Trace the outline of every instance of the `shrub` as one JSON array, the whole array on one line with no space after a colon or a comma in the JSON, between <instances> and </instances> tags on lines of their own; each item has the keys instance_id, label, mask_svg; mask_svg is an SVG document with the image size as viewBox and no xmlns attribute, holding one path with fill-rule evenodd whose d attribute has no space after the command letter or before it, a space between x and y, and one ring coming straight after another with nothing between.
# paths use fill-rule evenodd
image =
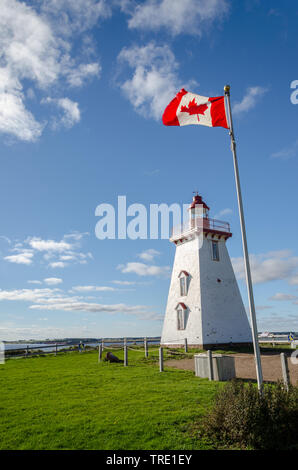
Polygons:
<instances>
[{"instance_id":1,"label":"shrub","mask_svg":"<svg viewBox=\"0 0 298 470\"><path fill-rule=\"evenodd\" d=\"M203 422L203 431L210 439L218 444L243 448L266 449L298 449L298 388L291 386L287 392L281 382L276 385L267 385L264 389L262 397L254 385L236 381L231 381L216 395L214 406Z\"/></svg>"}]
</instances>

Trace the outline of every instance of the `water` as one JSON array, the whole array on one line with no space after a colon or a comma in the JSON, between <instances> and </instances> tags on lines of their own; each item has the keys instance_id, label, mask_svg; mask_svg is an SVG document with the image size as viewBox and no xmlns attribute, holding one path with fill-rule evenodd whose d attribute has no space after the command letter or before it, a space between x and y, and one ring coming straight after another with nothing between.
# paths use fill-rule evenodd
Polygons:
<instances>
[{"instance_id":1,"label":"water","mask_svg":"<svg viewBox=\"0 0 298 470\"><path fill-rule=\"evenodd\" d=\"M50 345L47 343L5 343L5 349L6 351L10 350L27 349L27 345L29 348L38 348L43 349L43 347L48 346L46 349L50 349ZM55 344L54 347L51 349L55 349Z\"/></svg>"},{"instance_id":2,"label":"water","mask_svg":"<svg viewBox=\"0 0 298 470\"><path fill-rule=\"evenodd\" d=\"M26 351L28 346L29 351L30 350L40 350L46 352L52 352L56 350L56 348L55 344L43 343L20 343L22 344L14 343L5 343L5 351L14 351L12 350L19 351L21 354L21 351ZM72 346L69 344L57 344L57 350L60 350L64 348L68 348Z\"/></svg>"}]
</instances>

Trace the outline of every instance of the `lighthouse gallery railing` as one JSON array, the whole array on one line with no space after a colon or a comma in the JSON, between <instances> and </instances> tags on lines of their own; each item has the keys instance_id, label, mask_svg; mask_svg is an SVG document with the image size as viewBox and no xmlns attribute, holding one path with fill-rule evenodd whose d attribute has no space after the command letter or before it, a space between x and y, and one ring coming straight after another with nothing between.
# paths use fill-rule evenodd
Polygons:
<instances>
[{"instance_id":1,"label":"lighthouse gallery railing","mask_svg":"<svg viewBox=\"0 0 298 470\"><path fill-rule=\"evenodd\" d=\"M182 224L177 225L172 228L171 238L174 238L183 234L197 230L207 230L225 233L230 233L230 223L214 219L198 217L197 218L188 220L188 221Z\"/></svg>"}]
</instances>

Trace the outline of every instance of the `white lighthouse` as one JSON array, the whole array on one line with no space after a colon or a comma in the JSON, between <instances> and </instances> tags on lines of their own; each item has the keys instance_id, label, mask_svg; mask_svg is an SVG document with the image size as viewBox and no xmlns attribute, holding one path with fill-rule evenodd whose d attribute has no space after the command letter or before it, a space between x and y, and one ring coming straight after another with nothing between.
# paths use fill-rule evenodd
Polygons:
<instances>
[{"instance_id":1,"label":"white lighthouse","mask_svg":"<svg viewBox=\"0 0 298 470\"><path fill-rule=\"evenodd\" d=\"M189 221L181 227L174 227L170 239L176 246L176 250L161 340L161 344L165 346L182 346L186 337L189 346L204 348L215 346L234 344L251 344L252 340L250 327L226 245L226 241L232 236L228 223L209 218L209 208L198 194L196 194L189 208Z\"/></svg>"}]
</instances>

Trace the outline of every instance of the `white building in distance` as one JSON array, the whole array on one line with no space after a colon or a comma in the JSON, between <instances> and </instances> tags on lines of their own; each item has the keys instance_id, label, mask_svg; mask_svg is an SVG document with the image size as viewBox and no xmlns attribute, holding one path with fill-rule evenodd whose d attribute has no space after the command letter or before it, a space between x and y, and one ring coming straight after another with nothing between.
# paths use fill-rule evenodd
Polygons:
<instances>
[{"instance_id":1,"label":"white building in distance","mask_svg":"<svg viewBox=\"0 0 298 470\"><path fill-rule=\"evenodd\" d=\"M176 347L182 347L186 338L189 346L205 349L216 346L252 344L251 330L225 242L232 236L228 223L208 218L209 208L198 194L193 197L193 201L189 208L190 217L188 222L182 226L173 228L170 240L176 245L176 250L161 340L161 345Z\"/></svg>"}]
</instances>

